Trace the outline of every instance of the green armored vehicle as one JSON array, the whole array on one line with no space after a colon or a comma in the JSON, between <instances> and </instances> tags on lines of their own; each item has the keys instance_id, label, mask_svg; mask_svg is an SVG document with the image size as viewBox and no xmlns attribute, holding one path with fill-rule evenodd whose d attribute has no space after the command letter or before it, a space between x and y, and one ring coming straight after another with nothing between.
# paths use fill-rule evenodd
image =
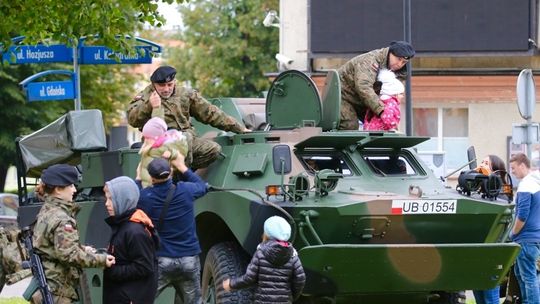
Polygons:
<instances>
[{"instance_id":1,"label":"green armored vehicle","mask_svg":"<svg viewBox=\"0 0 540 304\"><path fill-rule=\"evenodd\" d=\"M203 252L201 258L204 262L202 278L204 303L251 303L252 290L224 293L220 283L228 277L242 275L261 238L264 220L273 215L280 215L289 221L293 228L292 240L306 272L307 282L300 303L464 303L461 291L489 289L499 284L510 268L519 251L519 244L503 242L512 222L512 204L465 195L445 186L418 157L414 146L428 139L387 132L338 131L340 107L340 84L337 72L329 70L322 99L311 78L298 71L286 71L275 79L265 99L213 99L213 103L253 128L253 133L232 135L194 122L196 128L201 136L214 138L222 147L222 157L205 169L197 172L211 185L211 191L196 202L197 231ZM85 242L103 248L108 240L106 228L102 221L106 216L101 189L105 181L120 175L134 176L138 160L137 150L90 152L76 149L69 159L77 164L80 160L82 175L78 196L83 210L79 216L79 223ZM100 303L101 275L100 270L86 269L83 283L84 303ZM27 196L22 195L20 224L28 223L39 206L31 204ZM171 292L158 298L158 303L172 303Z\"/></svg>"}]
</instances>

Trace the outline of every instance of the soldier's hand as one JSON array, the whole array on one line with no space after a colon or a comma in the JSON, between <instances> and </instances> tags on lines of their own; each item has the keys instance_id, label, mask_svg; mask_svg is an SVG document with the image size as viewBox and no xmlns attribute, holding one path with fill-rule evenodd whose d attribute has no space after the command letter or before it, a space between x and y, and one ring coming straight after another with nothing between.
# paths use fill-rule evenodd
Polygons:
<instances>
[{"instance_id":1,"label":"soldier's hand","mask_svg":"<svg viewBox=\"0 0 540 304\"><path fill-rule=\"evenodd\" d=\"M84 248L85 252L93 254L94 253L96 253L96 249L90 246L84 246Z\"/></svg>"},{"instance_id":2,"label":"soldier's hand","mask_svg":"<svg viewBox=\"0 0 540 304\"><path fill-rule=\"evenodd\" d=\"M115 257L111 255L107 255L106 262L106 267L110 267L115 264Z\"/></svg>"},{"instance_id":3,"label":"soldier's hand","mask_svg":"<svg viewBox=\"0 0 540 304\"><path fill-rule=\"evenodd\" d=\"M157 108L161 106L161 98L157 93L156 91L153 91L150 96L149 100L152 107L153 108Z\"/></svg>"},{"instance_id":4,"label":"soldier's hand","mask_svg":"<svg viewBox=\"0 0 540 304\"><path fill-rule=\"evenodd\" d=\"M222 286L223 284L223 289L228 292L228 290L229 292L231 288L230 287L230 279L227 279L223 281Z\"/></svg>"}]
</instances>

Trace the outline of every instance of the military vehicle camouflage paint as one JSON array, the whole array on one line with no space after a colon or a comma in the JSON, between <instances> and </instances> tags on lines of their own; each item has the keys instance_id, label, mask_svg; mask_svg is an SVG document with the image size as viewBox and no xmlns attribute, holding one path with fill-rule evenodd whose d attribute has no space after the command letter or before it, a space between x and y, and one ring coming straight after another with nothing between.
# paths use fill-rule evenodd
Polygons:
<instances>
[{"instance_id":1,"label":"military vehicle camouflage paint","mask_svg":"<svg viewBox=\"0 0 540 304\"><path fill-rule=\"evenodd\" d=\"M227 277L241 275L261 238L264 220L273 214L285 217L293 226L292 240L306 271L307 283L301 303L460 303L457 291L492 288L502 280L519 252L519 244L503 242L512 220L512 204L459 195L455 190L446 188L417 155L413 147L427 138L405 136L397 133L349 131L338 131L340 91L339 78L334 70L329 72L325 91L321 100L313 82L301 72L287 70L275 80L266 99L214 99L213 103L257 129L252 133L233 135L193 122L200 135L214 138L222 147L223 157L199 173L212 187L211 191L196 203L197 230L203 252L200 259L204 264L202 283L205 303L251 303L251 290L224 293L220 283ZM79 215L79 227L86 243L102 247L108 240L108 229L102 220L106 216L101 189L105 181L120 175L134 176L139 157L136 150L127 149L119 151L86 153L81 154L82 175L79 196L83 210ZM101 278L100 270L88 269L83 283L84 303L101 303ZM155 303L172 303L172 293L170 289ZM265 195L265 188L270 185L277 186L278 195Z\"/></svg>"}]
</instances>

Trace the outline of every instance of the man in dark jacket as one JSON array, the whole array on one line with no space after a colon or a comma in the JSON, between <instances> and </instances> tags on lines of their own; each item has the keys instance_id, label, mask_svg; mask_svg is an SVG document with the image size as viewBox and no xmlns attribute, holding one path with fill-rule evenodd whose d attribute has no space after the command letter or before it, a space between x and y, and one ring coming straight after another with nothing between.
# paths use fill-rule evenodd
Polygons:
<instances>
[{"instance_id":1,"label":"man in dark jacket","mask_svg":"<svg viewBox=\"0 0 540 304\"><path fill-rule=\"evenodd\" d=\"M288 241L291 234L291 228L287 221L281 217L277 216L272 216L265 221L264 226L263 242L258 247L247 269L246 274L238 278L227 279L223 281L223 288L227 291L234 289L240 289L256 285L255 299L255 303L262 304L291 303L299 298L304 287L306 278L304 271L296 251Z\"/></svg>"},{"instance_id":2,"label":"man in dark jacket","mask_svg":"<svg viewBox=\"0 0 540 304\"><path fill-rule=\"evenodd\" d=\"M137 181L141 191L141 195L138 206L148 214L152 220L160 237L160 247L157 252L158 260L158 296L167 286L174 286L177 296L174 303L182 303L178 297L180 294L184 304L195 304L202 303L200 281L200 264L199 255L201 251L196 231L194 212L194 201L207 193L207 184L198 176L186 167L183 155L179 154L176 159L172 161L173 166L183 175L185 182L180 182L174 185L171 176L171 167L168 161L162 158L156 158L149 163L148 169L152 182L152 186L142 189L139 177L139 167ZM172 193L168 208L164 208L169 191Z\"/></svg>"},{"instance_id":3,"label":"man in dark jacket","mask_svg":"<svg viewBox=\"0 0 540 304\"><path fill-rule=\"evenodd\" d=\"M142 211L136 208L139 197L139 189L132 179L123 175L106 183L104 189L106 200L106 208L110 216L105 220L111 227L112 233L107 252L116 258L116 264L112 267L105 270L104 275L103 304L140 304L153 303L157 288L157 262L156 253L159 243L158 238L154 231L153 225L149 217Z\"/></svg>"}]
</instances>

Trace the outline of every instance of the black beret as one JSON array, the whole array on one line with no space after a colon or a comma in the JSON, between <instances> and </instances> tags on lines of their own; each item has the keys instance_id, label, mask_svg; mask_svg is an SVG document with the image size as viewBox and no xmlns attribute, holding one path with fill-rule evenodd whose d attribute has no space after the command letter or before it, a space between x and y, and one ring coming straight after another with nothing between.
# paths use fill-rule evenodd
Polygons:
<instances>
[{"instance_id":1,"label":"black beret","mask_svg":"<svg viewBox=\"0 0 540 304\"><path fill-rule=\"evenodd\" d=\"M150 79L152 83L164 83L172 81L175 79L176 71L176 69L170 66L161 66L154 71Z\"/></svg>"},{"instance_id":2,"label":"black beret","mask_svg":"<svg viewBox=\"0 0 540 304\"><path fill-rule=\"evenodd\" d=\"M43 171L41 177L41 181L45 184L51 186L68 186L72 184L76 184L78 181L78 177L79 175L77 169L73 166L65 164L57 164L49 167Z\"/></svg>"},{"instance_id":3,"label":"black beret","mask_svg":"<svg viewBox=\"0 0 540 304\"><path fill-rule=\"evenodd\" d=\"M390 44L389 50L393 55L407 59L414 57L415 53L415 51L411 44L405 41L392 41Z\"/></svg>"},{"instance_id":4,"label":"black beret","mask_svg":"<svg viewBox=\"0 0 540 304\"><path fill-rule=\"evenodd\" d=\"M149 173L151 177L158 179L162 179L166 178L170 175L171 169L171 167L169 163L166 159L162 158L155 158L149 163L147 168Z\"/></svg>"}]
</instances>

